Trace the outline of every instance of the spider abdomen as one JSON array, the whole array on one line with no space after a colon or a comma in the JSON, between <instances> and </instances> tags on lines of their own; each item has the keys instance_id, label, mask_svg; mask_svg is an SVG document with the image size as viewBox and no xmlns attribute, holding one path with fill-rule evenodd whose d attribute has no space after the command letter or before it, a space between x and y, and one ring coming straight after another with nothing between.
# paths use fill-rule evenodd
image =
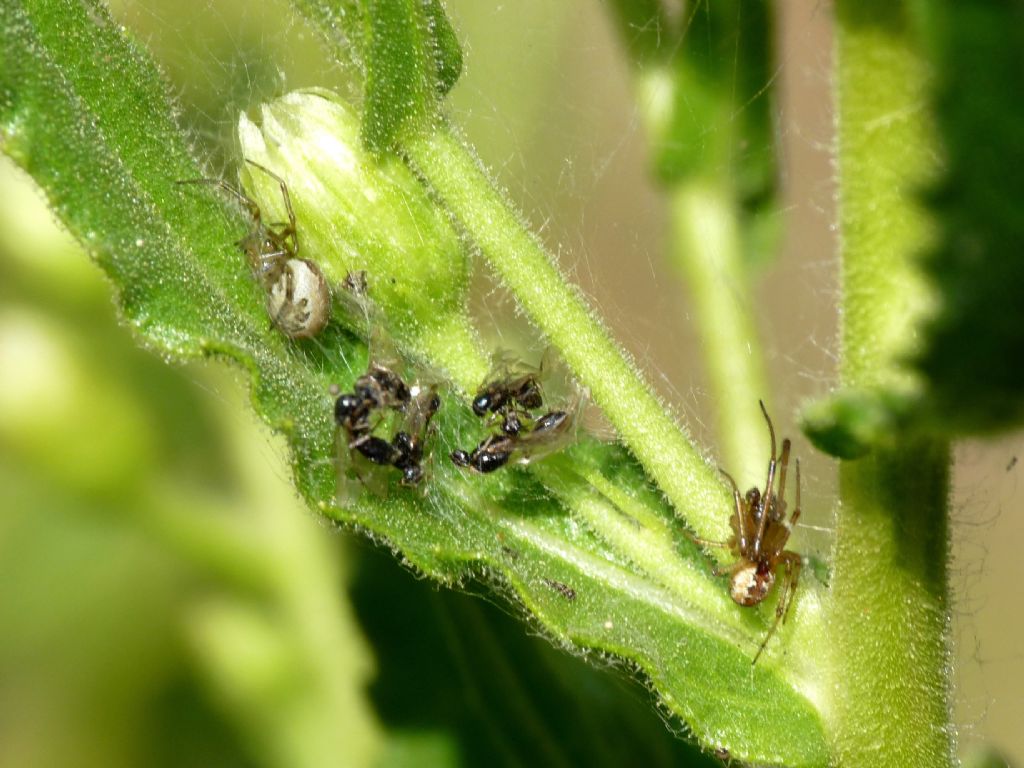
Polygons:
<instances>
[{"instance_id":1,"label":"spider abdomen","mask_svg":"<svg viewBox=\"0 0 1024 768\"><path fill-rule=\"evenodd\" d=\"M748 562L734 572L730 584L730 597L738 604L745 607L752 607L762 602L771 590L776 575L768 563Z\"/></svg>"}]
</instances>

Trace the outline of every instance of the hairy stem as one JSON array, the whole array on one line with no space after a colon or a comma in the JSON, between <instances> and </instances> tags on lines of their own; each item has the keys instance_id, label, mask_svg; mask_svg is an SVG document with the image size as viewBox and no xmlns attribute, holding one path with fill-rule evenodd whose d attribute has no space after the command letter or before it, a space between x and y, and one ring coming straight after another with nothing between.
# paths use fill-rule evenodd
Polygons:
<instances>
[{"instance_id":1,"label":"hairy stem","mask_svg":"<svg viewBox=\"0 0 1024 768\"><path fill-rule=\"evenodd\" d=\"M685 433L659 401L584 302L579 293L570 287L550 257L499 193L472 154L451 134L443 130L410 140L405 147L410 160L478 246L486 260L539 329L557 347L575 375L615 427L620 436L675 507L703 537L724 538L729 498L712 468L689 441Z\"/></svg>"},{"instance_id":2,"label":"hairy stem","mask_svg":"<svg viewBox=\"0 0 1024 768\"><path fill-rule=\"evenodd\" d=\"M946 560L949 445L927 439L894 435L894 446L841 466L832 598L828 605L835 697L830 710L837 765L943 766L952 764L952 729L949 723ZM931 242L931 226L915 196L936 171L939 156L927 109L930 76L916 45L908 3L840 1L837 5L837 36L841 250L843 290L842 377L845 387L915 386L898 359L911 348L914 329L931 297L918 274L918 259Z\"/></svg>"},{"instance_id":3,"label":"hairy stem","mask_svg":"<svg viewBox=\"0 0 1024 768\"><path fill-rule=\"evenodd\" d=\"M730 162L709 162L705 171L666 181L664 188L669 198L670 238L668 249L670 261L687 283L715 410L721 462L744 488L755 481L763 471L766 441L765 424L757 401L765 399L771 407L763 355L752 312L754 301L748 274L742 260L742 228ZM671 67L651 65L638 69L634 76L636 98L651 144L657 147L664 137L678 76ZM722 133L728 129L719 124L715 129Z\"/></svg>"},{"instance_id":4,"label":"hairy stem","mask_svg":"<svg viewBox=\"0 0 1024 768\"><path fill-rule=\"evenodd\" d=\"M951 764L952 729L949 725L946 566L948 554L946 515L949 453L947 444L906 441L896 449L880 451L859 461L843 463L840 473L841 510L837 522L837 538L833 559L835 577L829 615L835 674L842 681L841 694L834 699L834 734L840 766L943 766Z\"/></svg>"}]
</instances>

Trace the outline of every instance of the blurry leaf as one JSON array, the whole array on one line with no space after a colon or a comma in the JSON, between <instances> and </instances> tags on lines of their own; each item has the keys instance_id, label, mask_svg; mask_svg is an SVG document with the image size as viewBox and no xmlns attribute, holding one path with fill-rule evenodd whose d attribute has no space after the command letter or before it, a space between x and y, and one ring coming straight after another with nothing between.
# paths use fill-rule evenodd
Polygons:
<instances>
[{"instance_id":1,"label":"blurry leaf","mask_svg":"<svg viewBox=\"0 0 1024 768\"><path fill-rule=\"evenodd\" d=\"M356 608L379 656L380 673L371 693L390 734L421 734L420 739L405 744L404 751L416 746L438 750L443 742L460 760L395 764L438 765L651 766L710 766L719 764L672 734L650 706L650 693L625 678L626 672L601 671L551 646L546 639L526 636L511 616L471 595L440 591L404 572L377 551L364 550L354 583Z\"/></svg>"},{"instance_id":2,"label":"blurry leaf","mask_svg":"<svg viewBox=\"0 0 1024 768\"><path fill-rule=\"evenodd\" d=\"M925 315L917 308L903 320L918 325L917 334L899 336L885 380L836 394L806 410L805 430L819 448L842 459L859 456L909 430L956 436L1012 429L1024 420L1024 306L1018 289L1024 282L1024 153L1020 138L1024 133L1024 6L1014 2L934 2L923 5L921 13L907 21L931 67L927 81L935 110L922 119L924 105L913 104L914 120L936 128L944 157L921 157L921 145L892 139L896 126L883 125L887 143L867 145L863 157L869 167L845 172L862 183L873 174L878 188L895 188L884 166L917 168L913 188L901 189L897 205L872 197L856 234L873 252L878 270L887 270L890 286L908 280L917 293L930 291ZM897 220L888 231L915 238L908 258L896 261L893 238L879 242L879 220ZM901 311L911 291L903 290L874 310L875 315ZM941 170L941 179L919 171L925 167ZM923 209L908 215L906 206L919 203ZM874 232L869 243L861 233ZM926 224L916 219L927 214Z\"/></svg>"},{"instance_id":3,"label":"blurry leaf","mask_svg":"<svg viewBox=\"0 0 1024 768\"><path fill-rule=\"evenodd\" d=\"M848 388L810 404L802 411L802 430L818 449L829 455L848 460L862 457L871 451L873 447L891 442L902 428L906 419L907 401L890 392L870 389L858 390Z\"/></svg>"},{"instance_id":4,"label":"blurry leaf","mask_svg":"<svg viewBox=\"0 0 1024 768\"><path fill-rule=\"evenodd\" d=\"M774 205L776 167L773 111L772 21L769 4L761 0L718 2L700 2L687 5L680 21L681 33L670 63L673 80L674 98L669 119L655 146L657 173L663 181L673 184L697 175L730 179L742 210L760 223L778 221L764 214ZM744 249L748 256L763 257L775 249L764 250L764 235L754 238L762 250Z\"/></svg>"},{"instance_id":5,"label":"blurry leaf","mask_svg":"<svg viewBox=\"0 0 1024 768\"><path fill-rule=\"evenodd\" d=\"M667 17L661 0L603 0L603 4L610 7L621 39L634 63L642 67L669 56L677 41L671 34Z\"/></svg>"},{"instance_id":6,"label":"blurry leaf","mask_svg":"<svg viewBox=\"0 0 1024 768\"><path fill-rule=\"evenodd\" d=\"M294 444L309 447L315 434L328 464L333 453L333 431L326 417L330 408L325 379L299 378L289 382L288 371L294 364L283 340L270 330L260 293L234 244L247 225L239 213L229 219L212 194L197 195L173 182L202 176L172 118L164 83L154 66L112 23L99 6L69 3L58 7L41 3L28 6L5 4L0 8L0 27L5 55L15 65L4 68L0 97L0 125L4 150L37 179L60 218L118 285L123 313L150 344L173 356L231 355L256 373L255 390L267 420L285 430ZM308 484L319 482L321 495L334 492L331 472L303 477Z\"/></svg>"},{"instance_id":7,"label":"blurry leaf","mask_svg":"<svg viewBox=\"0 0 1024 768\"><path fill-rule=\"evenodd\" d=\"M141 765L166 766L205 764L248 766L238 734L212 710L195 678L184 674L188 661L177 639L176 625L184 593L184 573L173 554L139 528L139 517L146 514L145 503L132 496L129 503L91 502L65 490L51 475L28 466L0 463L0 577L5 585L0 598L0 764L30 768L58 765L113 768Z\"/></svg>"},{"instance_id":8,"label":"blurry leaf","mask_svg":"<svg viewBox=\"0 0 1024 768\"><path fill-rule=\"evenodd\" d=\"M769 4L761 0L688 3L672 27L659 0L607 0L620 36L638 70L643 104L651 124L656 174L669 187L694 178L728 179L745 214L750 216L747 253L752 258L763 258L777 235L779 223L773 209L776 192L776 151L773 126L773 85L777 74L773 67L771 46L773 27Z\"/></svg>"},{"instance_id":9,"label":"blurry leaf","mask_svg":"<svg viewBox=\"0 0 1024 768\"><path fill-rule=\"evenodd\" d=\"M924 326L925 345L913 362L928 380L927 414L938 429L957 435L1017 428L1024 420L1024 268L1024 52L1024 4L1010 0L992 2L937 0L929 4L936 85L936 116L948 167L943 181L925 197L942 230L925 268L940 293L938 315Z\"/></svg>"},{"instance_id":10,"label":"blurry leaf","mask_svg":"<svg viewBox=\"0 0 1024 768\"><path fill-rule=\"evenodd\" d=\"M268 473L265 437L250 419L237 416L246 403L222 371L191 368L182 376L140 349L111 316L105 280L78 249L56 256L46 250L69 248L29 182L4 159L0 164L0 187L18 209L2 213L31 220L44 213L43 235L24 243L17 232L0 226L0 253L28 247L32 258L0 259L4 291L13 289L18 302L0 311L0 559L6 588L0 600L0 764L102 766L261 765L270 768L324 765L344 753L347 766L369 765L381 739L364 690L372 668L336 571L337 547L297 508L292 488L275 473ZM272 675L261 674L245 653L261 635L220 632L205 645L194 641L219 615L263 617L281 652ZM32 282L39 265L74 256L87 270L49 270L46 281ZM75 292L94 300L67 302ZM271 676L280 687L258 685ZM192 654L181 638L193 636Z\"/></svg>"},{"instance_id":11,"label":"blurry leaf","mask_svg":"<svg viewBox=\"0 0 1024 768\"><path fill-rule=\"evenodd\" d=\"M119 290L122 309L146 342L170 357L224 355L242 364L251 373L254 405L263 418L287 437L297 485L310 504L338 521L350 523L397 548L410 563L439 582L457 583L479 574L508 587L549 635L570 646L616 655L642 670L663 703L707 745L726 746L736 758L792 765L820 765L826 752L822 718L805 694L805 672L796 654L770 653L753 669L749 661L772 616L736 608L694 547L687 543L671 510L648 486L639 466L620 448L588 440L530 472L513 469L487 478L460 472L442 458L454 447L474 444L482 435L479 422L452 392L443 397L430 480L423 495L399 487L392 472L385 496L364 492L356 503L340 509L335 502L335 433L329 384L347 387L365 366L366 348L336 323L313 341L288 342L270 327L261 292L233 244L247 229L240 215L225 216L223 200L207 187L179 187L173 181L202 176L173 122L164 84L151 62L94 3L5 5L0 8L0 39L5 60L0 89L0 120L5 150L35 178L62 219L107 272ZM420 104L403 104L378 136L385 137L423 115ZM816 596L808 587L788 636L814 624ZM232 559L232 550L206 531L191 539L198 552ZM386 50L396 71L424 72L416 51ZM415 44L420 31L407 17L396 21L396 38ZM318 253L328 274L343 269L339 253ZM289 179L299 210L308 191L302 179ZM409 93L425 97L422 82ZM393 94L381 92L384 106Z\"/></svg>"},{"instance_id":12,"label":"blurry leaf","mask_svg":"<svg viewBox=\"0 0 1024 768\"><path fill-rule=\"evenodd\" d=\"M964 758L963 763L963 768L1012 768L1010 761L994 747L973 747Z\"/></svg>"},{"instance_id":13,"label":"blurry leaf","mask_svg":"<svg viewBox=\"0 0 1024 768\"><path fill-rule=\"evenodd\" d=\"M426 766L441 768L455 768L461 765L456 743L446 732L391 729L385 753L378 764L379 768L419 768Z\"/></svg>"},{"instance_id":14,"label":"blurry leaf","mask_svg":"<svg viewBox=\"0 0 1024 768\"><path fill-rule=\"evenodd\" d=\"M307 16L342 53L355 53L364 75L365 105L363 117L363 140L375 153L393 150L402 132L425 129L440 116L440 98L454 86L462 70L462 54L455 32L447 18L440 0L295 0L294 6Z\"/></svg>"}]
</instances>

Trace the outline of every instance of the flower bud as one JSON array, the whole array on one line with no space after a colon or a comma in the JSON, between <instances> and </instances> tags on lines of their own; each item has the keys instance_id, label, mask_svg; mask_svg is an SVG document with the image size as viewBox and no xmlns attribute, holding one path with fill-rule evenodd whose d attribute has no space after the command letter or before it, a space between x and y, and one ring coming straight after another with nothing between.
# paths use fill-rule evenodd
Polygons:
<instances>
[{"instance_id":1,"label":"flower bud","mask_svg":"<svg viewBox=\"0 0 1024 768\"><path fill-rule=\"evenodd\" d=\"M242 114L238 132L244 157L270 169L284 180L298 226L299 257L316 263L337 295L348 272L366 271L369 296L380 311L374 322L383 322L401 351L446 370L464 389L476 386L484 371L466 308L469 273L467 255L445 212L434 203L423 186L399 157L371 155L360 142L358 117L334 94L324 90L295 91L261 107L260 126ZM280 186L273 178L245 164L242 180L249 195L260 205L265 222L284 222L289 219ZM365 335L361 317L340 318Z\"/></svg>"}]
</instances>

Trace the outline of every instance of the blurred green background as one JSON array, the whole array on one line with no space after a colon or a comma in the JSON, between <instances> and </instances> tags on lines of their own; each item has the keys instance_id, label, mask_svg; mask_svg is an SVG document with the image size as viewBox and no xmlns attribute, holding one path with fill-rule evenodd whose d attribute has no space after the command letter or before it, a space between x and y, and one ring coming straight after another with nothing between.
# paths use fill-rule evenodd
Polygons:
<instances>
[{"instance_id":1,"label":"blurred green background","mask_svg":"<svg viewBox=\"0 0 1024 768\"><path fill-rule=\"evenodd\" d=\"M686 765L704 762L666 730L647 693L622 670L595 670L531 634L509 607L471 584L464 595L439 591L400 568L389 553L316 520L290 489L281 444L251 415L241 373L216 364L169 364L141 348L118 320L110 288L73 242L56 227L38 191L6 161L0 163L0 673L0 766L252 765L256 766L541 764ZM453 94L453 117L658 388L712 454L716 448L699 347L684 289L663 257L665 206L651 180L627 66L598 1L519 0L502 4L449 0L448 7L466 49L466 72ZM805 515L799 548L823 555L828 551L834 468L794 432L794 411L804 399L827 392L833 375L835 318L829 16L826 7L792 1L779 3L776 140L783 159L784 221L783 252L758 284L761 331L768 353L780 429L792 435L805 466ZM953 580L957 718L964 750L987 742L1023 764L1024 622L1018 613L1021 563L1024 440L963 444L957 452ZM274 2L115 2L113 11L164 67L200 153L230 179L239 160L233 136L238 113L293 88L311 85L347 86L343 73L327 65L311 33ZM479 274L475 302L485 336L529 334L503 297Z\"/></svg>"}]
</instances>

